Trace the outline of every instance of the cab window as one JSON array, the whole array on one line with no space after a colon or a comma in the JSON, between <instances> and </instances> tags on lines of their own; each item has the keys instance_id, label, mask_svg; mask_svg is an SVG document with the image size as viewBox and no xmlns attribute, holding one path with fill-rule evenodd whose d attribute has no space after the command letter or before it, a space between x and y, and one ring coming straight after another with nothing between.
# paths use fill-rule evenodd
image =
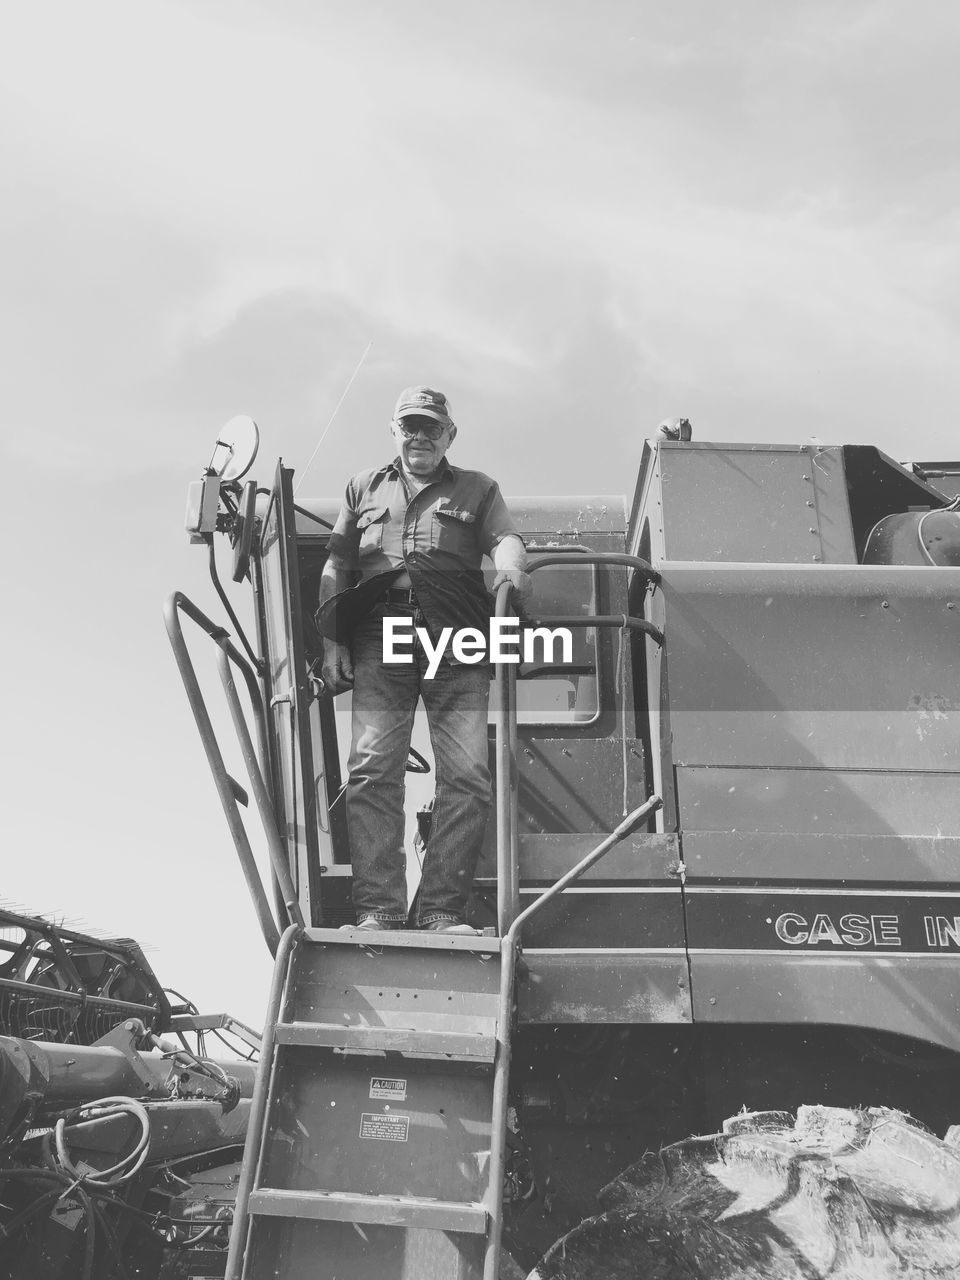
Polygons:
<instances>
[{"instance_id":1,"label":"cab window","mask_svg":"<svg viewBox=\"0 0 960 1280\"><path fill-rule=\"evenodd\" d=\"M564 656L559 639L552 645L552 655L540 638L533 638L532 661L522 661L517 668L517 725L586 724L598 716L597 635L595 628L571 627L572 652ZM551 628L550 617L586 617L597 613L596 570L594 566L573 564L540 569L532 575L533 593L526 610L532 618L542 619L545 627ZM490 723L496 722L496 697L491 696Z\"/></svg>"}]
</instances>

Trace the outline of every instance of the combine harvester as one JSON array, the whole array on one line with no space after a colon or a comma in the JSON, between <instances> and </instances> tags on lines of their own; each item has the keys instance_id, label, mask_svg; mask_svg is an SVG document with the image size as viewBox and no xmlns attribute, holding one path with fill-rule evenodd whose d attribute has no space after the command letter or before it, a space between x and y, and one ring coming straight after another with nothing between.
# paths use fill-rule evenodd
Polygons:
<instances>
[{"instance_id":1,"label":"combine harvester","mask_svg":"<svg viewBox=\"0 0 960 1280\"><path fill-rule=\"evenodd\" d=\"M257 447L256 425L237 418L223 432L189 509L192 540L208 545L213 582L230 618L230 632L178 593L167 604L167 628L275 969L227 1250L189 1271L170 1252L140 1279L216 1275L232 1280L871 1280L960 1277L960 1146L955 1141L960 1013L960 647L960 464L899 465L870 446L721 445L691 441L688 423L668 423L643 449L635 494L510 501L533 565L532 618L574 632L573 652L556 661L498 665L490 714L496 806L470 909L476 937L408 932L370 936L350 931L350 864L342 799L345 703L323 696L312 615L336 503L293 500L292 472L279 463L270 492L245 479ZM210 639L247 777L230 774L184 636L184 619ZM217 571L215 544L230 539L233 581L252 585L255 638L247 639ZM252 798L273 875L264 885L241 812ZM497 613L512 613L508 587L499 590Z\"/></svg>"},{"instance_id":2,"label":"combine harvester","mask_svg":"<svg viewBox=\"0 0 960 1280\"><path fill-rule=\"evenodd\" d=\"M531 559L536 620L574 631L574 651L561 662L498 666L490 721L497 807L471 905L477 938L409 933L379 935L376 945L338 927L351 921L338 701L324 697L315 677L321 647L311 621L336 503L294 502L291 472L279 464L269 495L240 480L256 452L256 425L240 418L224 433L191 507L194 537L209 543L215 584L214 534L230 535L235 582L252 581L257 637L245 654L182 596L171 600L167 622L218 787L277 964L226 1272L228 1280L487 1280L532 1272L542 1280L960 1275L960 1148L936 1138L956 1116L956 1052L960 1045L960 766L957 681L960 634L960 466L900 466L872 448L693 443L687 422L669 423L644 447L635 495L512 501ZM273 863L278 925L256 867L179 627L183 613L211 636ZM255 730L249 732L233 674L242 673ZM497 613L511 612L508 587L499 590Z\"/></svg>"},{"instance_id":3,"label":"combine harvester","mask_svg":"<svg viewBox=\"0 0 960 1280\"><path fill-rule=\"evenodd\" d=\"M235 582L252 581L257 637L247 656L182 596L171 600L167 622L230 825L277 962L226 1274L229 1280L486 1280L529 1274L549 1280L960 1276L960 1148L953 1142L960 1021L960 513L960 464L899 465L873 448L695 443L685 419L666 423L643 449L635 494L511 501L530 553L536 619L574 632L567 661L498 666L490 716L497 806L471 904L477 938L411 933L381 934L375 947L338 927L351 921L338 709L315 679L321 647L311 621L336 503L293 501L292 472L279 463L270 493L240 481L256 450L256 424L240 418L222 435L187 522L209 549L215 585L214 534L230 535ZM273 918L179 630L184 612L219 645L221 674L272 857L279 925ZM243 672L256 732L248 732L232 673ZM508 587L499 590L497 613L512 612Z\"/></svg>"}]
</instances>

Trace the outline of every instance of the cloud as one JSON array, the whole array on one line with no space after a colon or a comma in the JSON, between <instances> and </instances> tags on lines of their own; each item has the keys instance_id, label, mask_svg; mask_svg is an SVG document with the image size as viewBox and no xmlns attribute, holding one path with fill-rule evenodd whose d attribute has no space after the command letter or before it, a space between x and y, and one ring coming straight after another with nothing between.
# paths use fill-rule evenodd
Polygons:
<instances>
[{"instance_id":1,"label":"cloud","mask_svg":"<svg viewBox=\"0 0 960 1280\"><path fill-rule=\"evenodd\" d=\"M3 386L26 456L61 456L78 466L131 467L123 431L135 422L147 449L169 461L239 407L267 414L284 433L312 431L370 340L375 348L356 403L375 374L379 391L409 364L447 370L447 382L509 390L523 408L580 402L571 377L625 388L608 422L645 421L700 403L713 431L769 430L774 402L779 431L876 433L887 444L911 415L933 423L957 397L957 255L949 180L934 165L956 130L940 78L924 76L925 54L944 67L946 55L915 22L903 35L903 5L804 6L801 12L756 3L675 11L606 2L598 11L539 4L457 18L437 4L135 6L103 0L92 6L18 9L7 48L4 222L21 244L0 332L13 357ZM590 374L601 349L621 362Z\"/></svg>"}]
</instances>

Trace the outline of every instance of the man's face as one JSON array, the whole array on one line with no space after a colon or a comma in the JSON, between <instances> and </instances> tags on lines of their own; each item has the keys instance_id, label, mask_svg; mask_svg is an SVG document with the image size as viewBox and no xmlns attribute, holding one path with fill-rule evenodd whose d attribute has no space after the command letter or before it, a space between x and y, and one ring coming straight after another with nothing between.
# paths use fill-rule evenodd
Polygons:
<instances>
[{"instance_id":1,"label":"man's face","mask_svg":"<svg viewBox=\"0 0 960 1280\"><path fill-rule=\"evenodd\" d=\"M439 467L456 434L455 425L443 426L435 419L426 415L407 415L401 420L403 425L394 422L392 429L404 465L413 475L424 476L428 475Z\"/></svg>"}]
</instances>

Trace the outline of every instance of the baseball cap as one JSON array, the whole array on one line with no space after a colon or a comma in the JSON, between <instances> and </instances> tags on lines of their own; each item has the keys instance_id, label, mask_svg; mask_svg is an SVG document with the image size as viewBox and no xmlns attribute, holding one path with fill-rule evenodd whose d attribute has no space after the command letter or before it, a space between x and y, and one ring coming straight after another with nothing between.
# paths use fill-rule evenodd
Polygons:
<instances>
[{"instance_id":1,"label":"baseball cap","mask_svg":"<svg viewBox=\"0 0 960 1280\"><path fill-rule=\"evenodd\" d=\"M394 412L394 422L408 416L426 416L446 425L453 424L447 397L443 393L427 386L414 386L403 391L398 399Z\"/></svg>"}]
</instances>

